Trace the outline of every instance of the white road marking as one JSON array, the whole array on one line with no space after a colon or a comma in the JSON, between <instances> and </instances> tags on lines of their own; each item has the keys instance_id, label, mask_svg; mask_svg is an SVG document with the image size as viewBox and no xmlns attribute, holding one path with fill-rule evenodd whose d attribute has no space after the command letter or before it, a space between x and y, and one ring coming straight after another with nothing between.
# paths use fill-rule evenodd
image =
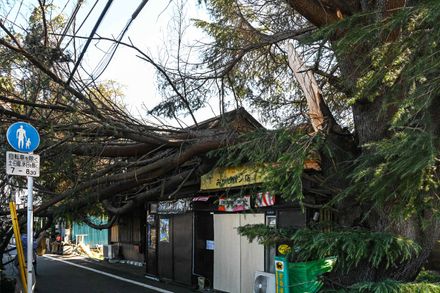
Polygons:
<instances>
[{"instance_id":1,"label":"white road marking","mask_svg":"<svg viewBox=\"0 0 440 293\"><path fill-rule=\"evenodd\" d=\"M132 280L128 279L112 274L95 269L84 266L70 262L56 258L44 255L44 257L53 260L61 262L69 265L78 267L87 270L100 274L113 278L126 282L133 284L153 290L164 293L172 293L174 292L168 290L157 287Z\"/></svg>"}]
</instances>

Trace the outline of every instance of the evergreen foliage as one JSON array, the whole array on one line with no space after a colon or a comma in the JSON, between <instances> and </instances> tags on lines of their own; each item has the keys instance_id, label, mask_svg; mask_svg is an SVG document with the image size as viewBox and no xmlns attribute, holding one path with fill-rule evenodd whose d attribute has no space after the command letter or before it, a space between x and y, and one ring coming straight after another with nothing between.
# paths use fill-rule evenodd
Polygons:
<instances>
[{"instance_id":1,"label":"evergreen foliage","mask_svg":"<svg viewBox=\"0 0 440 293\"><path fill-rule=\"evenodd\" d=\"M357 77L354 87L348 84L349 77L341 84L352 96L345 100L346 105L370 103L380 100L379 118L393 113L386 123L386 136L358 147L359 155L355 159L347 158L343 165L332 151L333 147L325 134L309 135L303 132L287 131L276 131L245 138L243 142L225 151L223 163L236 164L247 160L258 163L266 163L265 167L269 170L265 187L287 199L304 202L303 185L303 164L306 158L318 150L330 160L335 160L335 174L332 179L345 177L350 183L327 205L332 206L343 205L346 200L369 209L362 215L361 224L371 229L366 222L373 212L386 213L392 221L401 222L415 217L424 232L433 223L429 215L435 218L439 216L440 179L439 174L440 151L439 122L436 108L439 104L440 84L438 78L440 71L440 26L440 1L420 1L417 5L402 8L384 21L376 21L377 13L371 12L355 15L320 30L310 38L303 40L305 46L311 46L319 41L329 40L336 56L347 56L352 51L359 52L364 50L365 55L354 58L351 73ZM256 225L238 228L239 233L266 244L284 242L293 246L291 259L301 261L331 256L338 256L338 269L345 273L361 264L377 268L392 269L403 265L419 255L421 248L418 243L399 235L362 229L355 227L334 228L331 232L312 229L301 229L294 232L288 237L286 231ZM438 290L438 284L420 283L400 283L394 280L382 280L379 276L378 283L368 282L355 285L349 289L358 292L432 292Z\"/></svg>"},{"instance_id":2,"label":"evergreen foliage","mask_svg":"<svg viewBox=\"0 0 440 293\"><path fill-rule=\"evenodd\" d=\"M205 103L212 97L221 99L222 107L249 105L261 113L259 118L274 125L289 125L307 122L306 103L304 96L292 76L285 57L285 46L289 41L314 29L305 19L293 12L289 4L284 1L216 1L205 1L210 15L210 20L194 20L195 25L210 36L202 42L213 41L206 46L195 46L191 48L200 54L201 61L197 63L187 62L187 58L181 58L180 63L185 65L185 73L170 71L170 76L177 88L182 89L186 86L190 103L194 98L195 110L204 105L195 101L203 99L194 95L190 88L202 95ZM324 70L335 67L335 57L329 48L319 41L305 46L304 52L309 65ZM171 117L177 112L181 112L184 108L167 83L162 81L160 88L167 97L157 109ZM332 93L328 101L338 118L345 119L349 114L348 108L340 101L344 96L337 92L323 79L318 77L325 90Z\"/></svg>"},{"instance_id":3,"label":"evergreen foliage","mask_svg":"<svg viewBox=\"0 0 440 293\"><path fill-rule=\"evenodd\" d=\"M349 182L339 182L343 190L326 205L333 207L363 208L362 230L355 221L341 227L335 225L330 229L309 228L294 230L277 229L261 225L238 227L240 234L267 244L287 243L292 246L291 261L303 261L330 256L337 256L337 273L346 274L360 267L374 268L382 272L396 270L422 255L422 244L399 235L385 232L391 225L389 218L403 225L409 218L418 220L412 234L421 242L429 242L431 235L424 234L439 215L440 126L438 111L440 104L440 25L440 2L436 0L411 1L414 5L401 7L385 18L381 18L380 12L371 10L353 15L346 15L341 21L319 30L309 38L297 38L298 34L315 30L302 16L292 10L291 1L242 1L206 0L213 22L197 20L196 25L206 31L215 41L204 53L203 62L198 64L187 63L163 79L162 90L168 97L152 112L171 117L182 111L200 109L210 96L231 97L238 106L245 101L265 114L266 121L290 126L290 130L264 131L244 136L240 142L213 154L222 166L251 162L263 168L267 176L263 188L294 202L307 203L304 188L304 162L309 158L325 157L327 170L309 177L322 179L320 187L327 188L326 183L341 178ZM43 168L51 170L39 180L48 190L58 193L94 176L98 167L112 164L112 159L93 157L75 159L51 153L51 147L66 142L107 142L108 137L99 137L98 132L86 134L81 128L95 128L97 121L85 106L66 96L66 92L22 57L2 47L0 51L0 92L12 97L22 96L28 101L62 105L70 110L55 118L59 130L72 125L81 126L71 132L72 137L61 135L46 121L54 116L53 110L40 109L38 121L45 135L46 156ZM337 156L329 133L311 133L306 126L291 127L309 121L305 100L293 78L286 61L285 45L292 39L317 78L324 98L339 125L351 125L356 118L363 120L356 126L383 127L387 131L364 144L353 145L355 158ZM48 67L62 61L58 51L51 49L57 40L43 33L40 10L36 9L30 17L28 35L15 35L24 46ZM347 286L344 290L358 292L439 292L438 281L421 276L418 283L400 283L380 274L369 281ZM351 107L369 105L379 101L379 109L369 117L351 117ZM104 106L109 92L95 99L98 89L87 93L93 103ZM367 218L376 212L386 214L381 223L366 223ZM18 113L33 112L24 104L13 104L11 109ZM61 28L63 18L56 18L49 28ZM117 107L112 104L112 111L105 112L104 118L114 118ZM87 189L70 201L87 200ZM351 127L353 140L362 138L357 129ZM93 208L99 215L102 207L93 202ZM345 58L347 69L337 63ZM84 204L82 213L91 208ZM327 190L326 196L333 195L333 191ZM112 136L119 138L116 128ZM183 67L191 73L180 71ZM361 1L366 5L373 1Z\"/></svg>"},{"instance_id":4,"label":"evergreen foliage","mask_svg":"<svg viewBox=\"0 0 440 293\"><path fill-rule=\"evenodd\" d=\"M369 202L374 207L385 208L396 217L407 218L427 208L438 215L437 207L433 204L439 193L439 181L435 171L439 156L438 143L431 134L420 129L406 129L397 132L390 138L365 146L365 151L355 162L353 171L351 175L352 183L336 200L340 200L346 196L355 194L360 202Z\"/></svg>"},{"instance_id":5,"label":"evergreen foliage","mask_svg":"<svg viewBox=\"0 0 440 293\"><path fill-rule=\"evenodd\" d=\"M304 163L306 159L314 159L319 161L319 150L321 149L323 141L321 135L310 135L307 133L308 127L304 125L295 129L284 129L271 131L261 130L251 133L243 135L240 143L235 144L214 152L211 155L219 157L217 164L221 166L231 166L238 165L249 162L261 167L261 172L265 174L265 182L262 184L264 189L273 193L281 196L287 200L296 201L302 204L305 198L303 193L302 182L302 176L304 169Z\"/></svg>"},{"instance_id":6,"label":"evergreen foliage","mask_svg":"<svg viewBox=\"0 0 440 293\"><path fill-rule=\"evenodd\" d=\"M242 235L247 237L250 242L257 240L259 244L270 245L275 245L279 243L285 243L292 244L291 235L297 230L289 229L285 229L272 227L262 224L257 224L253 225L249 224L247 225L241 226L237 228L238 233Z\"/></svg>"},{"instance_id":7,"label":"evergreen foliage","mask_svg":"<svg viewBox=\"0 0 440 293\"><path fill-rule=\"evenodd\" d=\"M439 272L430 271L426 270L422 270L419 274L416 279L416 282L425 282L436 283L440 283L440 276Z\"/></svg>"},{"instance_id":8,"label":"evergreen foliage","mask_svg":"<svg viewBox=\"0 0 440 293\"><path fill-rule=\"evenodd\" d=\"M273 244L288 243L292 248L289 257L291 261L308 261L328 257L335 256L337 260L336 265L336 269L346 273L363 262L374 268L391 269L401 263L409 260L420 252L420 246L412 240L382 232L373 232L361 229L335 229L329 232L309 228L299 229L294 232L283 229L276 229L262 225L247 225L238 228L238 232L242 235L248 237L250 241L257 239L260 243L268 245Z\"/></svg>"},{"instance_id":9,"label":"evergreen foliage","mask_svg":"<svg viewBox=\"0 0 440 293\"><path fill-rule=\"evenodd\" d=\"M440 70L440 49L438 41L440 37L440 29L438 25L440 18L440 3L436 1L421 1L421 4L403 9L386 22L365 25L365 19L371 15L359 15L337 25L339 29L351 27L335 47L336 51L345 52L354 46L365 45L365 38L369 40L370 46L375 48L367 59L372 60L369 66L358 66L364 69L358 83L354 100L383 98L383 112L395 109L395 114L390 124L390 137L365 146L362 155L357 159L351 177L353 183L342 195L357 194L359 201L367 201L382 208L386 206L389 211L404 218L411 216L427 208L438 215L438 210L435 204L439 194L439 177L438 170L440 138L433 120L437 119L432 113L435 102L439 100L440 84L437 77ZM383 43L384 36L393 41ZM396 30L400 32L399 37L394 37Z\"/></svg>"},{"instance_id":10,"label":"evergreen foliage","mask_svg":"<svg viewBox=\"0 0 440 293\"><path fill-rule=\"evenodd\" d=\"M388 279L380 282L368 282L358 283L346 289L337 292L364 293L420 293L428 292L432 293L436 293L440 292L440 285L436 284L423 282L417 283L400 283L396 281Z\"/></svg>"}]
</instances>

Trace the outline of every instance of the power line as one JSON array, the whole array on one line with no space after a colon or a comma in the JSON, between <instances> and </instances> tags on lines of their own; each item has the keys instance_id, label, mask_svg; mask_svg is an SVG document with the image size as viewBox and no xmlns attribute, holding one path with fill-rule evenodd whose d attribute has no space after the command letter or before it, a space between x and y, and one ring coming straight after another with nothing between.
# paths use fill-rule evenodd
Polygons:
<instances>
[{"instance_id":1,"label":"power line","mask_svg":"<svg viewBox=\"0 0 440 293\"><path fill-rule=\"evenodd\" d=\"M68 47L71 41L74 40L77 34L85 23L88 18L91 14L99 1L100 0L96 0L92 7L89 11L88 13L76 31L71 38L67 43L65 47L64 46L64 50Z\"/></svg>"},{"instance_id":2,"label":"power line","mask_svg":"<svg viewBox=\"0 0 440 293\"><path fill-rule=\"evenodd\" d=\"M111 5L113 1L114 0L108 0L107 4L106 5L100 15L90 35L89 36L87 41L70 75L68 81L67 79L67 84L69 84L73 77L77 69L83 58L85 53L93 38L93 37L97 30L104 17Z\"/></svg>"},{"instance_id":3,"label":"power line","mask_svg":"<svg viewBox=\"0 0 440 293\"><path fill-rule=\"evenodd\" d=\"M71 0L70 0L66 1L66 2L64 6L60 12L59 14L62 15L64 11L67 7L69 4Z\"/></svg>"},{"instance_id":4,"label":"power line","mask_svg":"<svg viewBox=\"0 0 440 293\"><path fill-rule=\"evenodd\" d=\"M70 27L72 24L84 0L78 0L78 1L73 12L68 21L62 33L59 41L58 42L57 47L59 48ZM66 3L66 6L62 9L64 10L67 5Z\"/></svg>"},{"instance_id":5,"label":"power line","mask_svg":"<svg viewBox=\"0 0 440 293\"><path fill-rule=\"evenodd\" d=\"M100 61L95 69L92 74L93 78L99 78L109 65L115 54L120 42L121 42L123 37L128 30L130 26L135 19L147 3L150 0L143 0L133 13L130 20L129 20L124 28L120 33L117 38L116 42L114 43L113 44L104 56Z\"/></svg>"}]
</instances>

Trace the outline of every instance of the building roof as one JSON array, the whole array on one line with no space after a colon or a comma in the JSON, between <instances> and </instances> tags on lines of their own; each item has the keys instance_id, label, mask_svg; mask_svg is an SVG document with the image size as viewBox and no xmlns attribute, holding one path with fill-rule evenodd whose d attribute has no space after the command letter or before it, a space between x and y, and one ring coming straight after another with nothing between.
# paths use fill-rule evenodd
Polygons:
<instances>
[{"instance_id":1,"label":"building roof","mask_svg":"<svg viewBox=\"0 0 440 293\"><path fill-rule=\"evenodd\" d=\"M197 129L212 129L227 128L231 128L240 132L246 132L264 128L253 116L242 107L228 112L227 112L215 117L206 120L201 122L196 125L191 126L188 128L194 130Z\"/></svg>"}]
</instances>

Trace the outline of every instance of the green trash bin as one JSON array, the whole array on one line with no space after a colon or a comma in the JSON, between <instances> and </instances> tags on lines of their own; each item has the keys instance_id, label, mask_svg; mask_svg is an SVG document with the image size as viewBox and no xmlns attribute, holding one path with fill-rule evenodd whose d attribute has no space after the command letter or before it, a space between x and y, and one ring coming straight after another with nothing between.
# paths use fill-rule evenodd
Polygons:
<instances>
[{"instance_id":1,"label":"green trash bin","mask_svg":"<svg viewBox=\"0 0 440 293\"><path fill-rule=\"evenodd\" d=\"M318 292L323 285L323 282L318 278L323 274L332 270L336 261L336 257L331 257L314 261L304 262L297 262L289 263L284 255L275 257L276 273L277 293L309 293Z\"/></svg>"}]
</instances>

